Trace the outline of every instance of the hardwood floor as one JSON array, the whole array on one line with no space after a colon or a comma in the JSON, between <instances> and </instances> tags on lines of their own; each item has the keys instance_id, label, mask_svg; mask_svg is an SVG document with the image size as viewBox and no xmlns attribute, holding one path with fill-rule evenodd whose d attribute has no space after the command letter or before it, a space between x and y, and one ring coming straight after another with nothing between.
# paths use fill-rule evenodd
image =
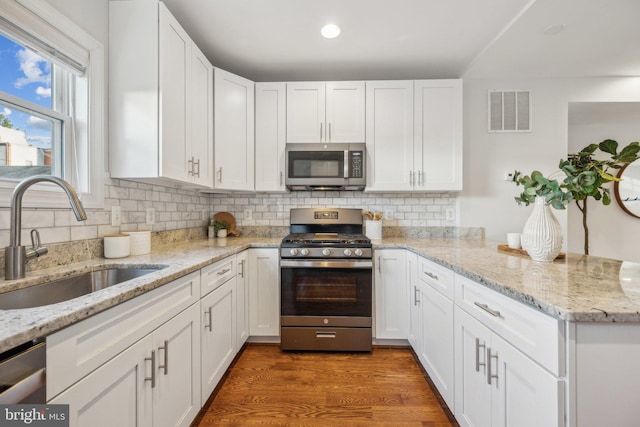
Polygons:
<instances>
[{"instance_id":1,"label":"hardwood floor","mask_svg":"<svg viewBox=\"0 0 640 427\"><path fill-rule=\"evenodd\" d=\"M452 424L426 380L410 349L406 348L376 348L370 353L336 353L282 352L277 345L251 345L246 346L215 393L194 422L193 426L328 426L351 427L359 426L436 427L458 425Z\"/></svg>"}]
</instances>

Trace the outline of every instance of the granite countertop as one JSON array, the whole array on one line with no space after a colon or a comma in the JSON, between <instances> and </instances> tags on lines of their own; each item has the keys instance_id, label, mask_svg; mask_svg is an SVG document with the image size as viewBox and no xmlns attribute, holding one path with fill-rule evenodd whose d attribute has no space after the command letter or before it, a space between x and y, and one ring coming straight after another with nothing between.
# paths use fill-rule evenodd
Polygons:
<instances>
[{"instance_id":1,"label":"granite countertop","mask_svg":"<svg viewBox=\"0 0 640 427\"><path fill-rule=\"evenodd\" d=\"M558 259L550 263L535 262L525 255L497 251L498 242L467 239L392 238L374 242L374 249L393 248L405 248L499 292L538 309L559 319L580 322L640 322L640 264L572 253L567 254L565 259Z\"/></svg>"},{"instance_id":2,"label":"granite countertop","mask_svg":"<svg viewBox=\"0 0 640 427\"><path fill-rule=\"evenodd\" d=\"M565 259L547 263L536 262L525 256L497 251L497 242L468 238L415 238L399 237L373 241L374 249L402 248L407 249L484 285L560 319L572 321L597 322L640 322L640 264L569 253ZM154 247L150 254L113 260L99 258L88 261L28 273L27 278L13 281L0 282L0 293L63 277L76 275L96 268L108 266L166 266L156 272L65 302L36 308L12 310L0 310L0 352L35 338L47 335L115 305L156 288L226 257L251 247L278 247L282 238L262 238L248 237L191 241Z\"/></svg>"}]
</instances>

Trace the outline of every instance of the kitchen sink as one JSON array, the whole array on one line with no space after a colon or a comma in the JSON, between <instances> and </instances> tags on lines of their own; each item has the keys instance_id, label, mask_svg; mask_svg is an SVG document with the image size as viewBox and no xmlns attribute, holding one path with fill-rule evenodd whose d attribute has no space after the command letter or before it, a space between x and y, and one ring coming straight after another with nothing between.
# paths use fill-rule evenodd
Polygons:
<instances>
[{"instance_id":1,"label":"kitchen sink","mask_svg":"<svg viewBox=\"0 0 640 427\"><path fill-rule=\"evenodd\" d=\"M37 307L66 301L81 296L157 271L166 266L154 266L145 268L108 268L92 271L75 276L69 277L0 294L0 309L17 309Z\"/></svg>"}]
</instances>

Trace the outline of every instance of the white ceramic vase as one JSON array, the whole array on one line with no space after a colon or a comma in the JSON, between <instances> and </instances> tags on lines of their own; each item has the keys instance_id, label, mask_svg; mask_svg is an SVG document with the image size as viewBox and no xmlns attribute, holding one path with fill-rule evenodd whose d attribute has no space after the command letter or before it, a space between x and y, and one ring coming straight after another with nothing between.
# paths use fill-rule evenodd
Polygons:
<instances>
[{"instance_id":1,"label":"white ceramic vase","mask_svg":"<svg viewBox=\"0 0 640 427\"><path fill-rule=\"evenodd\" d=\"M561 228L559 223L548 205L546 205L544 197L536 197L533 210L524 226L521 238L522 247L534 261L550 262L554 260L561 250L563 239Z\"/></svg>"}]
</instances>

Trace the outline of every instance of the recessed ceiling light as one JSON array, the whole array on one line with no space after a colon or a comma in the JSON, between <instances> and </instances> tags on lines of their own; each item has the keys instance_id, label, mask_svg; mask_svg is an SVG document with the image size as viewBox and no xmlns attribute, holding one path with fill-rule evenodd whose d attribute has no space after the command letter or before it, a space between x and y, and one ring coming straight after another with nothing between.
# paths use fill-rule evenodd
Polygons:
<instances>
[{"instance_id":1,"label":"recessed ceiling light","mask_svg":"<svg viewBox=\"0 0 640 427\"><path fill-rule=\"evenodd\" d=\"M554 24L547 27L542 32L546 35L555 35L560 33L566 29L566 24Z\"/></svg>"},{"instance_id":2,"label":"recessed ceiling light","mask_svg":"<svg viewBox=\"0 0 640 427\"><path fill-rule=\"evenodd\" d=\"M335 24L328 24L321 28L321 33L325 38L332 39L338 37L341 32L341 31L340 27Z\"/></svg>"}]
</instances>

